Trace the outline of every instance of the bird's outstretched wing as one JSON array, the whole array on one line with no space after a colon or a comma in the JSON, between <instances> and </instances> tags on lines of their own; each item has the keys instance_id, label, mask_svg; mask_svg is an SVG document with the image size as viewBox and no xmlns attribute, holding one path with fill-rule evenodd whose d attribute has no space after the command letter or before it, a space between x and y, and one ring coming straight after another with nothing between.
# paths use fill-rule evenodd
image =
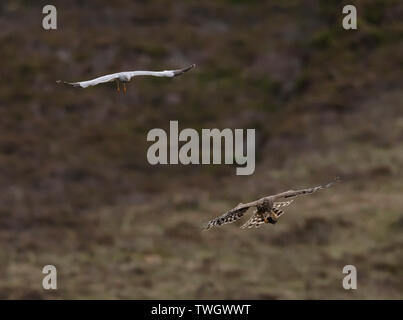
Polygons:
<instances>
[{"instance_id":1,"label":"bird's outstretched wing","mask_svg":"<svg viewBox=\"0 0 403 320\"><path fill-rule=\"evenodd\" d=\"M250 206L244 208L239 208L237 212L236 208L237 210L238 206L223 215L212 220L206 225L206 230L214 226L220 226L220 225L233 222L241 218ZM264 215L255 210L252 216L245 224L240 227L245 228L258 227L264 223ZM277 210L277 208L284 207L289 205L294 201L292 200L288 201L282 202L277 202L273 204L273 210L275 210L278 212L282 212L281 210ZM251 205L252 206L255 204Z\"/></svg>"},{"instance_id":2,"label":"bird's outstretched wing","mask_svg":"<svg viewBox=\"0 0 403 320\"><path fill-rule=\"evenodd\" d=\"M59 80L55 82L58 84L63 84L70 85L74 87L78 87L85 88L103 83L115 81L119 77L119 73L112 73L114 74L110 74L96 78L91 80L79 82L67 82Z\"/></svg>"},{"instance_id":3,"label":"bird's outstretched wing","mask_svg":"<svg viewBox=\"0 0 403 320\"><path fill-rule=\"evenodd\" d=\"M138 76L145 76L166 77L173 77L178 76L190 70L196 66L197 65L193 64L183 69L172 70L156 71L134 71L122 72L121 74L125 75L126 76L130 79L133 77Z\"/></svg>"},{"instance_id":4,"label":"bird's outstretched wing","mask_svg":"<svg viewBox=\"0 0 403 320\"><path fill-rule=\"evenodd\" d=\"M211 220L206 224L203 227L203 229L207 230L211 228L225 224L231 223L241 218L248 209L254 205L253 203L247 204L242 204L242 203L220 216Z\"/></svg>"},{"instance_id":5,"label":"bird's outstretched wing","mask_svg":"<svg viewBox=\"0 0 403 320\"><path fill-rule=\"evenodd\" d=\"M341 180L337 177L335 180L325 185L321 185L314 187L305 189L297 190L291 190L284 192L271 196L271 199L274 201L281 198L288 198L306 194L311 194L323 189L328 188L329 188L335 184L337 182Z\"/></svg>"}]
</instances>

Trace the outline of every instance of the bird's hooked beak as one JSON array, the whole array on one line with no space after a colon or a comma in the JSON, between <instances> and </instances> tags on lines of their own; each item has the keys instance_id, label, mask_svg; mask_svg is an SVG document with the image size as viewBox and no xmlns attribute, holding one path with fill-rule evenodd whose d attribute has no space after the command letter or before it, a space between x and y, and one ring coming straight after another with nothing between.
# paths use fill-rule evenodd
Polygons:
<instances>
[{"instance_id":1,"label":"bird's hooked beak","mask_svg":"<svg viewBox=\"0 0 403 320\"><path fill-rule=\"evenodd\" d=\"M174 75L174 76L178 76L190 70L196 66L197 65L193 64L188 67L182 69L176 70L173 71Z\"/></svg>"}]
</instances>

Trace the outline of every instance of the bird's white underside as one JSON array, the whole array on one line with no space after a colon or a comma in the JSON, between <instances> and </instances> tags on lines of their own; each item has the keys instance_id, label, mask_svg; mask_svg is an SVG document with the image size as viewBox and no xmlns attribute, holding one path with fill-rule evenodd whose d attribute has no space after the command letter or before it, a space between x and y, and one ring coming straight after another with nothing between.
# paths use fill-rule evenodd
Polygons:
<instances>
[{"instance_id":1,"label":"bird's white underside","mask_svg":"<svg viewBox=\"0 0 403 320\"><path fill-rule=\"evenodd\" d=\"M139 76L145 76L168 77L175 77L174 70L166 70L164 71L134 71L122 72L110 74L86 81L76 82L70 83L70 84L79 86L83 88L86 88L90 86L94 86L103 83L110 82L118 80L121 81L126 82L130 81L132 77Z\"/></svg>"}]
</instances>

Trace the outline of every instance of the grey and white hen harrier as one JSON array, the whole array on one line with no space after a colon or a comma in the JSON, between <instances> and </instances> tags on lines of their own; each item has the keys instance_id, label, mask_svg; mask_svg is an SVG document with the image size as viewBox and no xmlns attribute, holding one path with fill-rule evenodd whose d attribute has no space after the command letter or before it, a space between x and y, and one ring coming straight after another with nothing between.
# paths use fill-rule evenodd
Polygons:
<instances>
[{"instance_id":1,"label":"grey and white hen harrier","mask_svg":"<svg viewBox=\"0 0 403 320\"><path fill-rule=\"evenodd\" d=\"M297 190L291 190L274 195L261 198L261 199L251 202L245 204L241 203L237 206L224 214L208 222L204 227L205 230L215 227L234 222L242 217L246 213L249 208L254 207L256 208L252 216L241 228L245 228L260 227L262 224L267 223L275 224L284 213L280 208L290 205L293 201L293 199L288 201L278 202L276 201L285 197L285 199L307 194L311 194L322 189L328 188L341 179L337 178L332 182L327 184L305 189Z\"/></svg>"},{"instance_id":2,"label":"grey and white hen harrier","mask_svg":"<svg viewBox=\"0 0 403 320\"><path fill-rule=\"evenodd\" d=\"M63 84L70 85L74 87L85 88L103 83L111 82L115 81L117 85L117 91L120 92L120 88L119 84L123 82L123 92L126 93L126 83L130 81L133 77L138 76L144 76L167 77L175 77L180 75L186 72L195 67L195 64L193 64L188 67L181 69L176 70L154 71L133 71L121 72L105 75L91 80L78 82L67 82L59 80L56 81L57 84Z\"/></svg>"}]
</instances>

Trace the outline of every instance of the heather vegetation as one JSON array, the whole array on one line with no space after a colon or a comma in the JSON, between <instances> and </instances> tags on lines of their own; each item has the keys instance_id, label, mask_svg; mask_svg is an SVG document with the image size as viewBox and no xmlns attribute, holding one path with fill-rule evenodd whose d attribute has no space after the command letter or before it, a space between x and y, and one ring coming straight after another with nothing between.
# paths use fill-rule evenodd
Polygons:
<instances>
[{"instance_id":1,"label":"heather vegetation","mask_svg":"<svg viewBox=\"0 0 403 320\"><path fill-rule=\"evenodd\" d=\"M41 25L43 1L7 0L0 3L0 244L0 298L115 298L212 299L217 298L298 299L403 298L403 151L402 146L403 134L403 2L396 0L321 1L317 0L263 1L222 0L190 1L105 1L52 1L58 10L58 31L44 31ZM252 176L235 176L235 167L222 165L152 166L147 162L147 131L157 127L169 131L169 120L177 120L182 128L256 128L256 170ZM239 230L242 222L201 233L203 223L238 204L292 188L306 187L331 180L340 175L342 182L333 188L295 201L278 223L253 230ZM183 76L172 79L142 77L130 82L127 95L117 94L113 84L82 90L57 86L55 80L75 81L124 70L159 70L183 67L196 62L197 68ZM42 289L42 266L53 263L58 269L58 290L49 292ZM355 4L358 11L358 30L345 31L341 25L343 4ZM358 272L358 291L345 291L342 286L342 267L348 264L356 265Z\"/></svg>"}]
</instances>

